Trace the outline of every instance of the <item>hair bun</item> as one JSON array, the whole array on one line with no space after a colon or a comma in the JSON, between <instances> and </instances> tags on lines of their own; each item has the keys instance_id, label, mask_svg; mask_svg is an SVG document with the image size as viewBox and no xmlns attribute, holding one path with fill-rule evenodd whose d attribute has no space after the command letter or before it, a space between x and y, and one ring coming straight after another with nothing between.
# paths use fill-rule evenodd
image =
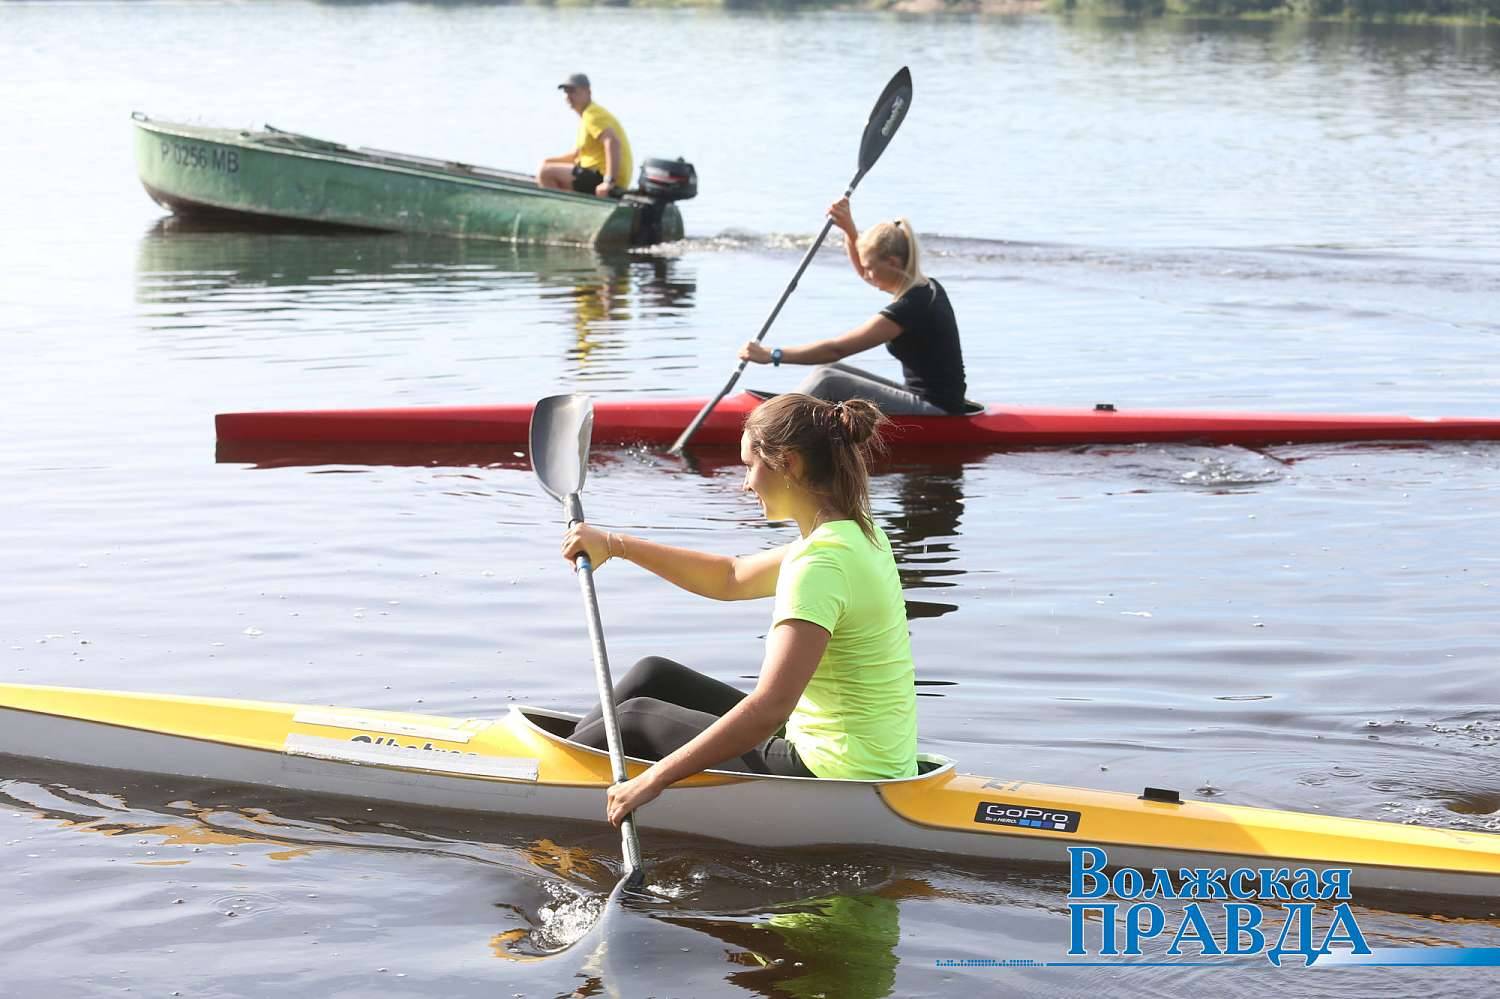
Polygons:
<instances>
[{"instance_id":1,"label":"hair bun","mask_svg":"<svg viewBox=\"0 0 1500 999\"><path fill-rule=\"evenodd\" d=\"M876 406L863 399L834 403L800 393L779 394L757 406L745 419L745 433L750 449L772 467L787 473L790 454L800 454L803 463L796 477L801 486L822 499L823 504L843 517L855 520L866 537L874 542L877 533L869 509L867 462L884 448L879 429L886 421Z\"/></svg>"},{"instance_id":2,"label":"hair bun","mask_svg":"<svg viewBox=\"0 0 1500 999\"><path fill-rule=\"evenodd\" d=\"M869 442L883 418L879 409L867 400L855 399L834 404L833 420L841 431L842 438L855 446L862 446Z\"/></svg>"}]
</instances>

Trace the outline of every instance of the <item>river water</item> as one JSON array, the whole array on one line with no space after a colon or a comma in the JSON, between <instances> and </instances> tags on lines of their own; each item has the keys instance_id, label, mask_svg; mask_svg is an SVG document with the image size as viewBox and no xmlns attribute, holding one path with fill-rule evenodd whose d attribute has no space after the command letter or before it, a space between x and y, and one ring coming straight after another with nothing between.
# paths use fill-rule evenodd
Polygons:
<instances>
[{"instance_id":1,"label":"river water","mask_svg":"<svg viewBox=\"0 0 1500 999\"><path fill-rule=\"evenodd\" d=\"M590 699L589 650L574 580L555 554L559 512L510 450L215 454L212 414L247 409L520 401L559 391L704 395L723 381L851 174L864 114L892 70L909 63L917 87L911 117L854 199L857 220L909 215L959 312L972 395L989 402L1500 415L1500 31L1445 29L400 4L131 2L0 5L6 232L0 243L0 468L0 679L487 716L516 701L573 709ZM1146 784L1231 802L1500 832L1495 669L1500 650L1500 446L1113 447L902 457L875 476L874 510L897 547L912 620L924 744L977 773L1138 792ZM530 959L586 930L615 879L618 841L606 828L443 815L0 760L1 994L261 996L729 995L1196 994L1494 993L1485 969L1113 968L952 967L944 960L1060 959L1069 935L1063 874L858 850L778 853L644 835L657 902L632 909L554 957ZM624 256L399 237L203 230L168 223L134 180L129 113L237 127L270 123L339 141L522 169L568 147L575 121L551 85L581 68L629 130L637 156L684 155L699 167L702 195L683 206L690 239L660 254ZM596 454L585 502L597 522L669 542L742 553L787 539L742 492L732 455ZM698 601L628 566L605 566L598 584L613 662L660 652L742 685L755 674L768 607ZM769 339L783 345L848 329L882 305L831 246L815 261ZM1500 922L1431 902L1354 910L1372 944L1500 946ZM785 390L799 373L754 369L746 384Z\"/></svg>"}]
</instances>

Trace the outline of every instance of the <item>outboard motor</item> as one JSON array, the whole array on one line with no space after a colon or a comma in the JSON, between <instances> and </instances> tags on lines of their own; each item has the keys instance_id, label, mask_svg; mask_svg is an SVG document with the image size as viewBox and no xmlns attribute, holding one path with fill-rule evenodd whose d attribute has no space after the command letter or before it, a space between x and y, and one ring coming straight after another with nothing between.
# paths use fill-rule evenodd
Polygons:
<instances>
[{"instance_id":1,"label":"outboard motor","mask_svg":"<svg viewBox=\"0 0 1500 999\"><path fill-rule=\"evenodd\" d=\"M648 159L641 166L636 190L626 194L626 200L636 201L640 205L632 242L636 245L650 245L661 242L662 216L666 205L672 202L694 198L697 193L697 174L692 164L679 157L674 160L656 158Z\"/></svg>"},{"instance_id":2,"label":"outboard motor","mask_svg":"<svg viewBox=\"0 0 1500 999\"><path fill-rule=\"evenodd\" d=\"M647 159L641 168L638 185L642 192L656 199L668 202L691 199L697 195L697 179L695 167L680 157L675 160Z\"/></svg>"}]
</instances>

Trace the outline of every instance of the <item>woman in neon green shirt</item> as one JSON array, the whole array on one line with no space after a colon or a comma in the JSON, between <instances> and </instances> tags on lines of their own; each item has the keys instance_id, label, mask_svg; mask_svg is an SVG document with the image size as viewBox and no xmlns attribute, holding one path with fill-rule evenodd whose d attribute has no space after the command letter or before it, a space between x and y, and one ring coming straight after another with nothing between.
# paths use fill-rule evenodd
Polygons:
<instances>
[{"instance_id":1,"label":"woman in neon green shirt","mask_svg":"<svg viewBox=\"0 0 1500 999\"><path fill-rule=\"evenodd\" d=\"M874 406L858 399L834 404L796 393L774 397L748 417L740 446L747 490L758 496L768 520L796 522L800 539L754 556L727 557L664 545L578 523L566 532L562 555L569 560L586 551L596 568L613 557L626 559L691 592L727 601L775 596L773 619L757 684L749 694L668 660L650 656L635 665L615 687L625 753L659 761L638 777L609 789L608 818L615 824L680 779L709 768L794 776L851 779L898 779L916 774L916 717L913 668L903 596L889 540L870 517L866 457L878 445L883 418ZM602 715L597 709L578 722L573 740L604 748Z\"/></svg>"}]
</instances>

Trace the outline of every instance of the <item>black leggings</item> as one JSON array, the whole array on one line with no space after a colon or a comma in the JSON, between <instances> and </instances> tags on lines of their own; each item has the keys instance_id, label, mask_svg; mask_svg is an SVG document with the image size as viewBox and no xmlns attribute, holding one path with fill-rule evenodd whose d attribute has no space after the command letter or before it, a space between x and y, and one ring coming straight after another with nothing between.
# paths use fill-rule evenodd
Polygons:
<instances>
[{"instance_id":1,"label":"black leggings","mask_svg":"<svg viewBox=\"0 0 1500 999\"><path fill-rule=\"evenodd\" d=\"M738 689L670 660L653 656L641 659L613 686L625 755L656 761L692 741L746 696ZM794 746L784 737L774 736L744 754L715 765L713 769L782 776L815 777L802 762ZM605 726L601 709L597 706L577 723L570 740L600 750L606 748Z\"/></svg>"}]
</instances>

